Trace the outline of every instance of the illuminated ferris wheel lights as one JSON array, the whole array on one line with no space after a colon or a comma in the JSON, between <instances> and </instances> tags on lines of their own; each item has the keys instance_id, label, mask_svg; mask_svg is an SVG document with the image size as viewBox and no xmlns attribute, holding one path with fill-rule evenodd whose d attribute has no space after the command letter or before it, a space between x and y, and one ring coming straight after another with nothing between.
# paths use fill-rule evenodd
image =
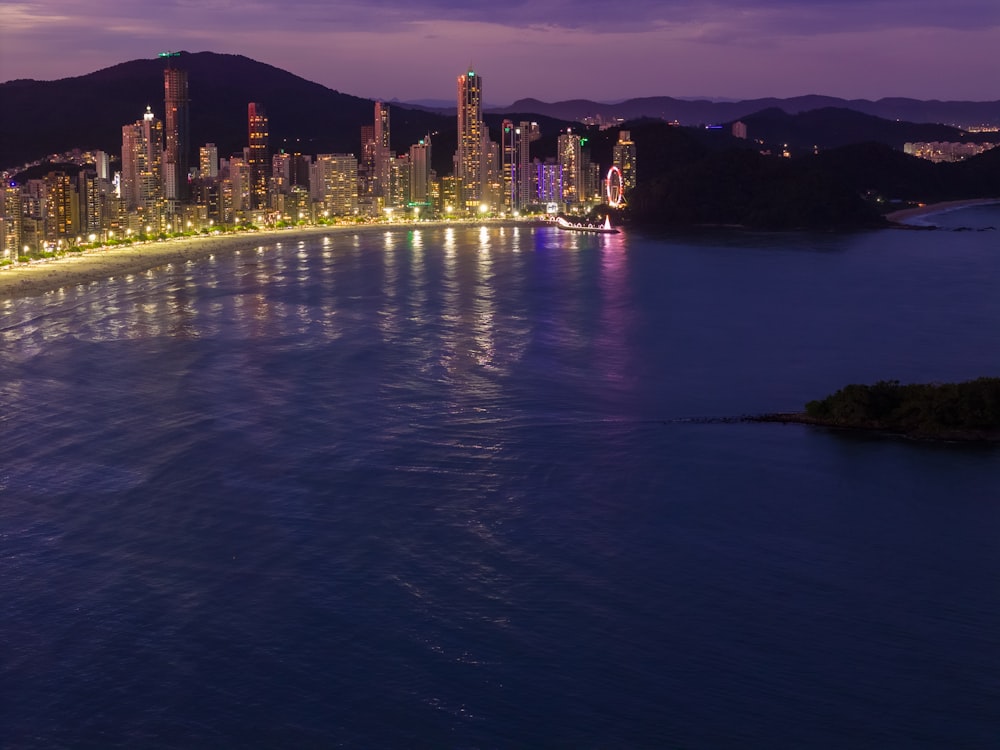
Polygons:
<instances>
[{"instance_id":1,"label":"illuminated ferris wheel lights","mask_svg":"<svg viewBox=\"0 0 1000 750\"><path fill-rule=\"evenodd\" d=\"M617 208L623 205L624 188L623 177L620 169L616 166L612 166L609 170L606 177L606 193L608 201L608 205L613 208Z\"/></svg>"}]
</instances>

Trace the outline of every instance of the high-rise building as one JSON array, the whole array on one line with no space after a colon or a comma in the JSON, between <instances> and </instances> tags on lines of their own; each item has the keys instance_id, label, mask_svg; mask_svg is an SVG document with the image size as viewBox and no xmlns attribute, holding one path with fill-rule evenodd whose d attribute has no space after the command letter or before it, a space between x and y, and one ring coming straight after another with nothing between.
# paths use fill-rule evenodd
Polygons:
<instances>
[{"instance_id":1,"label":"high-rise building","mask_svg":"<svg viewBox=\"0 0 1000 750\"><path fill-rule=\"evenodd\" d=\"M490 140L484 128L484 135L482 148L483 170L483 190L479 210L483 210L484 205L490 209L495 210L503 207L503 177L501 169L501 145Z\"/></svg>"},{"instance_id":2,"label":"high-rise building","mask_svg":"<svg viewBox=\"0 0 1000 750\"><path fill-rule=\"evenodd\" d=\"M558 161L562 169L562 201L568 204L575 204L581 201L582 178L581 173L581 147L580 138L570 130L558 137Z\"/></svg>"},{"instance_id":3,"label":"high-rise building","mask_svg":"<svg viewBox=\"0 0 1000 750\"><path fill-rule=\"evenodd\" d=\"M292 155L280 150L280 152L272 156L272 167L271 171L272 193L277 194L287 194L291 188L291 175Z\"/></svg>"},{"instance_id":4,"label":"high-rise building","mask_svg":"<svg viewBox=\"0 0 1000 750\"><path fill-rule=\"evenodd\" d=\"M168 66L164 71L165 130L165 146L163 158L164 168L164 191L166 199L184 201L189 197L188 183L190 151L191 147L190 138L188 82L187 71L171 67L168 62Z\"/></svg>"},{"instance_id":5,"label":"high-rise building","mask_svg":"<svg viewBox=\"0 0 1000 750\"><path fill-rule=\"evenodd\" d=\"M391 182L390 193L386 200L386 206L393 208L404 208L412 202L410 187L411 167L409 153L394 158L391 164Z\"/></svg>"},{"instance_id":6,"label":"high-rise building","mask_svg":"<svg viewBox=\"0 0 1000 750\"><path fill-rule=\"evenodd\" d=\"M162 196L162 122L156 118L148 106L143 118L130 125L123 125L121 189L121 194L126 210L131 212L138 210L152 211Z\"/></svg>"},{"instance_id":7,"label":"high-rise building","mask_svg":"<svg viewBox=\"0 0 1000 750\"><path fill-rule=\"evenodd\" d=\"M635 145L630 136L630 131L622 130L619 134L619 138L613 149L613 165L618 167L622 176L623 189L626 194L635 188L636 182L636 152Z\"/></svg>"},{"instance_id":8,"label":"high-rise building","mask_svg":"<svg viewBox=\"0 0 1000 750\"><path fill-rule=\"evenodd\" d=\"M505 119L502 123L501 130L501 144L503 192L503 199L502 204L505 210L512 211L520 208L518 196L519 182L518 176L520 167L519 160L520 129L514 126L513 121Z\"/></svg>"},{"instance_id":9,"label":"high-rise building","mask_svg":"<svg viewBox=\"0 0 1000 750\"><path fill-rule=\"evenodd\" d=\"M290 173L291 185L294 187L301 187L308 191L310 184L310 172L312 164L312 157L308 155L304 155L296 152L293 156L290 168Z\"/></svg>"},{"instance_id":10,"label":"high-rise building","mask_svg":"<svg viewBox=\"0 0 1000 750\"><path fill-rule=\"evenodd\" d=\"M359 205L364 213L373 214L377 209L375 194L376 170L376 145L374 125L362 125L361 130L361 158L359 164Z\"/></svg>"},{"instance_id":11,"label":"high-rise building","mask_svg":"<svg viewBox=\"0 0 1000 750\"><path fill-rule=\"evenodd\" d=\"M45 198L44 205L45 235L47 239L65 238L77 233L78 225L78 207L75 203L75 194L71 177L65 171L52 171L43 177Z\"/></svg>"},{"instance_id":12,"label":"high-rise building","mask_svg":"<svg viewBox=\"0 0 1000 750\"><path fill-rule=\"evenodd\" d=\"M105 223L104 196L103 185L106 185L106 181L100 179L95 171L82 170L77 177L77 190L79 210L79 231L84 235L96 234L101 231Z\"/></svg>"},{"instance_id":13,"label":"high-rise building","mask_svg":"<svg viewBox=\"0 0 1000 750\"><path fill-rule=\"evenodd\" d=\"M253 172L248 160L242 155L233 155L230 159L228 165L228 173L223 186L221 211L225 222L230 223L245 217L245 213L253 210Z\"/></svg>"},{"instance_id":14,"label":"high-rise building","mask_svg":"<svg viewBox=\"0 0 1000 750\"><path fill-rule=\"evenodd\" d=\"M409 190L411 203L422 206L429 206L431 202L431 182L432 178L431 155L431 136L428 134L416 144L410 147L409 153L410 165L410 183Z\"/></svg>"},{"instance_id":15,"label":"high-rise building","mask_svg":"<svg viewBox=\"0 0 1000 750\"><path fill-rule=\"evenodd\" d=\"M98 179L105 181L110 181L111 177L110 170L110 158L107 152L99 150L94 152L95 168Z\"/></svg>"},{"instance_id":16,"label":"high-rise building","mask_svg":"<svg viewBox=\"0 0 1000 750\"><path fill-rule=\"evenodd\" d=\"M457 78L457 105L458 147L455 159L455 174L458 192L459 209L469 213L478 212L483 196L484 178L484 162L483 145L486 132L482 117L482 79L470 68L467 72Z\"/></svg>"},{"instance_id":17,"label":"high-rise building","mask_svg":"<svg viewBox=\"0 0 1000 750\"><path fill-rule=\"evenodd\" d=\"M319 154L314 163L310 180L312 200L323 204L324 209L334 215L353 215L357 209L358 193L358 183L357 179L358 167L357 158L352 154Z\"/></svg>"},{"instance_id":18,"label":"high-rise building","mask_svg":"<svg viewBox=\"0 0 1000 750\"><path fill-rule=\"evenodd\" d=\"M218 178L219 174L219 169L218 150L216 144L212 143L207 143L199 149L199 169L200 175L203 180L213 180Z\"/></svg>"},{"instance_id":19,"label":"high-rise building","mask_svg":"<svg viewBox=\"0 0 1000 750\"><path fill-rule=\"evenodd\" d=\"M535 201L533 188L534 176L531 166L530 149L530 143L540 137L539 125L535 122L521 121L518 126L517 131L518 150L517 157L517 184L516 193L517 201L514 209L522 210Z\"/></svg>"},{"instance_id":20,"label":"high-rise building","mask_svg":"<svg viewBox=\"0 0 1000 750\"><path fill-rule=\"evenodd\" d=\"M22 254L22 215L21 188L16 183L5 181L0 188L0 206L4 217L5 231L4 243L1 249L3 257L10 258L15 258Z\"/></svg>"},{"instance_id":21,"label":"high-rise building","mask_svg":"<svg viewBox=\"0 0 1000 750\"><path fill-rule=\"evenodd\" d=\"M559 163L549 160L543 163L536 160L536 168L537 172L536 181L537 188L536 199L541 204L562 202L564 193L563 168Z\"/></svg>"},{"instance_id":22,"label":"high-rise building","mask_svg":"<svg viewBox=\"0 0 1000 750\"><path fill-rule=\"evenodd\" d=\"M390 115L389 106L380 101L376 101L374 107L374 127L373 131L374 151L373 155L374 169L373 193L376 198L382 199L383 205L391 205L393 157L390 142Z\"/></svg>"},{"instance_id":23,"label":"high-rise building","mask_svg":"<svg viewBox=\"0 0 1000 750\"><path fill-rule=\"evenodd\" d=\"M263 103L249 103L248 108L248 125L249 145L247 162L250 172L250 183L249 210L255 210L263 209L269 207L268 194L268 176L270 171L268 119Z\"/></svg>"}]
</instances>

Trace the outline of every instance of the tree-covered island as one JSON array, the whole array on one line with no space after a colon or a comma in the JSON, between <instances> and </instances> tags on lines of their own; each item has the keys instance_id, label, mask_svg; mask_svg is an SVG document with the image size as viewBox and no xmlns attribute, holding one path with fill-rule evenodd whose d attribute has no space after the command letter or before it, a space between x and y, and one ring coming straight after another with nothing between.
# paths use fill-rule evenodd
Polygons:
<instances>
[{"instance_id":1,"label":"tree-covered island","mask_svg":"<svg viewBox=\"0 0 1000 750\"><path fill-rule=\"evenodd\" d=\"M803 423L842 428L860 429L893 433L921 439L1000 441L1000 377L983 377L971 381L941 384L900 384L897 380L880 381L872 385L851 384L824 398L808 402L803 413L762 415L758 421Z\"/></svg>"}]
</instances>

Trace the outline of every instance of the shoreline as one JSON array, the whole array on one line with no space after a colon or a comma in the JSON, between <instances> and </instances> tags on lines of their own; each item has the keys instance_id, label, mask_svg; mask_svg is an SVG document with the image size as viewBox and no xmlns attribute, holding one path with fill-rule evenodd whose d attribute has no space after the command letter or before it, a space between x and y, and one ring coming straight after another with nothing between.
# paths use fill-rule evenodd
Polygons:
<instances>
[{"instance_id":1,"label":"shoreline","mask_svg":"<svg viewBox=\"0 0 1000 750\"><path fill-rule=\"evenodd\" d=\"M0 301L37 296L62 288L111 279L121 275L140 273L173 263L202 260L219 253L230 254L281 241L293 241L318 235L386 231L404 229L478 225L497 226L526 225L530 222L507 220L469 222L452 220L448 221L404 222L373 224L324 226L261 230L208 236L185 237L139 243L125 246L107 246L64 255L57 258L34 260L27 264L15 264L0 268Z\"/></svg>"},{"instance_id":2,"label":"shoreline","mask_svg":"<svg viewBox=\"0 0 1000 750\"><path fill-rule=\"evenodd\" d=\"M913 219L923 218L940 213L945 213L960 209L982 205L988 205L1000 203L1000 198L981 198L939 202L910 208L902 209L886 214L885 218L889 221L898 224L906 225Z\"/></svg>"},{"instance_id":3,"label":"shoreline","mask_svg":"<svg viewBox=\"0 0 1000 750\"><path fill-rule=\"evenodd\" d=\"M960 427L927 432L882 424L852 423L839 423L834 420L827 420L810 416L804 412L777 412L744 417L744 421L762 423L796 424L862 434L869 434L901 438L923 442L977 443L1000 443L1000 429L990 428L966 428Z\"/></svg>"}]
</instances>

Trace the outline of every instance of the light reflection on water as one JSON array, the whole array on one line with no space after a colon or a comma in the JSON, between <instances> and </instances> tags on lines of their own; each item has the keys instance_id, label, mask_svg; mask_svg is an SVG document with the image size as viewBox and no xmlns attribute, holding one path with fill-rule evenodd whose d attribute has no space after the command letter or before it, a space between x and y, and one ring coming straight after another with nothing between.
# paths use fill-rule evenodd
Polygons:
<instances>
[{"instance_id":1,"label":"light reflection on water","mask_svg":"<svg viewBox=\"0 0 1000 750\"><path fill-rule=\"evenodd\" d=\"M665 747L983 746L996 735L999 612L994 599L1000 482L995 451L844 436L777 425L692 424L672 418L795 405L828 383L876 371L923 379L997 369L1000 267L995 247L966 233L945 249L927 232L829 238L703 239L585 236L543 228L445 227L350 233L276 245L4 304L0 340L0 543L0 631L9 636L11 656L0 663L0 727L27 746L156 746L287 746L461 746ZM913 297L933 306L933 316L907 306Z\"/></svg>"}]
</instances>

